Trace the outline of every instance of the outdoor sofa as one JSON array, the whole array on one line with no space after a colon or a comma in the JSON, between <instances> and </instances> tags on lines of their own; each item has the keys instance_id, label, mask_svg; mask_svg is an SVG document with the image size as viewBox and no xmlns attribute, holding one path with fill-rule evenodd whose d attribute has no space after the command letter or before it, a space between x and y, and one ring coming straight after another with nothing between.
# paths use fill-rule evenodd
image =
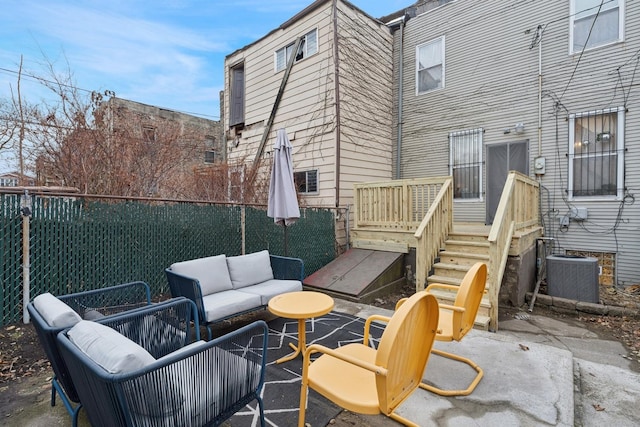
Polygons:
<instances>
[{"instance_id":1,"label":"outdoor sofa","mask_svg":"<svg viewBox=\"0 0 640 427\"><path fill-rule=\"evenodd\" d=\"M192 300L197 305L200 323L206 326L211 340L212 336L211 324L259 309L265 308L272 297L284 293L302 290L302 281L304 277L304 265L302 259L270 255L267 250L228 258L225 254L174 263L165 270L172 297L182 296Z\"/></svg>"},{"instance_id":2,"label":"outdoor sofa","mask_svg":"<svg viewBox=\"0 0 640 427\"><path fill-rule=\"evenodd\" d=\"M253 400L258 401L261 422L264 427L264 409L260 395L264 380L267 338L267 324L263 321L257 321L209 342L199 340L199 327L194 303L186 298L176 298L168 301L93 322L82 321L57 335L60 349L92 426L199 426L220 424Z\"/></svg>"},{"instance_id":3,"label":"outdoor sofa","mask_svg":"<svg viewBox=\"0 0 640 427\"><path fill-rule=\"evenodd\" d=\"M78 412L81 408L79 396L70 377L69 372L59 352L56 335L63 330L74 325L81 320L91 320L105 317L151 304L150 291L149 287L146 283L138 281L56 297L49 293L44 293L37 296L27 306L31 321L33 325L54 372L51 395L51 406L55 406L57 393L71 416L73 426L77 425Z\"/></svg>"}]
</instances>

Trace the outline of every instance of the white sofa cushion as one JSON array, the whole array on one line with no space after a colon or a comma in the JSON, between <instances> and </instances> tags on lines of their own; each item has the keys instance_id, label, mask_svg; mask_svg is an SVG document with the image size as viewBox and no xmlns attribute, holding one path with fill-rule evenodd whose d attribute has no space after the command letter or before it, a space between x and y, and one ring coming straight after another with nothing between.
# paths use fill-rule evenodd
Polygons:
<instances>
[{"instance_id":1,"label":"white sofa cushion","mask_svg":"<svg viewBox=\"0 0 640 427\"><path fill-rule=\"evenodd\" d=\"M49 326L57 328L65 328L73 326L81 320L82 320L79 314L66 304L48 292L36 297L33 302L35 308Z\"/></svg>"},{"instance_id":2,"label":"white sofa cushion","mask_svg":"<svg viewBox=\"0 0 640 427\"><path fill-rule=\"evenodd\" d=\"M228 290L209 295L203 298L204 308L207 322L211 322L220 319L224 318L249 310L262 306L260 295L234 290Z\"/></svg>"},{"instance_id":3,"label":"white sofa cushion","mask_svg":"<svg viewBox=\"0 0 640 427\"><path fill-rule=\"evenodd\" d=\"M137 370L155 361L152 355L148 353L145 349L109 327L92 321L81 320L67 332L69 338L82 352L107 371L111 373L125 373Z\"/></svg>"},{"instance_id":4,"label":"white sofa cushion","mask_svg":"<svg viewBox=\"0 0 640 427\"><path fill-rule=\"evenodd\" d=\"M227 264L232 284L234 289L238 289L248 286L255 285L274 278L271 266L269 252L266 250L255 253L231 257L227 257Z\"/></svg>"},{"instance_id":5,"label":"white sofa cushion","mask_svg":"<svg viewBox=\"0 0 640 427\"><path fill-rule=\"evenodd\" d=\"M302 283L297 280L285 280L274 279L252 286L250 286L239 289L238 291L256 294L260 296L262 305L267 305L270 299L274 296L289 292L300 291L302 290Z\"/></svg>"},{"instance_id":6,"label":"white sofa cushion","mask_svg":"<svg viewBox=\"0 0 640 427\"><path fill-rule=\"evenodd\" d=\"M200 284L201 290L203 296L233 288L228 269L225 254L220 255L196 259L175 263L171 265L171 271L198 280Z\"/></svg>"}]
</instances>

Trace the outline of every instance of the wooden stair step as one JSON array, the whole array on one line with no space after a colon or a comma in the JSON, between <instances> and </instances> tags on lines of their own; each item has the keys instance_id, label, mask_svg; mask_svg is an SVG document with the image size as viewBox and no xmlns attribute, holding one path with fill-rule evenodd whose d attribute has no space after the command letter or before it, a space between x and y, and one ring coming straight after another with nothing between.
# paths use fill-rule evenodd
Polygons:
<instances>
[{"instance_id":1,"label":"wooden stair step","mask_svg":"<svg viewBox=\"0 0 640 427\"><path fill-rule=\"evenodd\" d=\"M478 261L489 261L491 257L487 254L462 252L446 250L447 249L440 251L439 256L442 257L446 256L453 258L465 258L472 259Z\"/></svg>"},{"instance_id":2,"label":"wooden stair step","mask_svg":"<svg viewBox=\"0 0 640 427\"><path fill-rule=\"evenodd\" d=\"M490 246L489 242L485 241L479 242L481 241L476 241L454 240L450 239L445 241L445 245L471 246L472 247L483 247L489 248Z\"/></svg>"},{"instance_id":3,"label":"wooden stair step","mask_svg":"<svg viewBox=\"0 0 640 427\"><path fill-rule=\"evenodd\" d=\"M488 233L458 233L454 232L449 234L448 238L453 240L466 241L488 241Z\"/></svg>"},{"instance_id":4,"label":"wooden stair step","mask_svg":"<svg viewBox=\"0 0 640 427\"><path fill-rule=\"evenodd\" d=\"M454 292L443 290L437 289L439 290L433 290L430 293L434 295L438 301L453 304L456 295ZM480 309L490 309L490 303L487 295L484 295L481 301Z\"/></svg>"},{"instance_id":5,"label":"wooden stair step","mask_svg":"<svg viewBox=\"0 0 640 427\"><path fill-rule=\"evenodd\" d=\"M474 329L482 330L487 331L489 330L490 320L490 318L491 317L479 314L476 317L474 324Z\"/></svg>"},{"instance_id":6,"label":"wooden stair step","mask_svg":"<svg viewBox=\"0 0 640 427\"><path fill-rule=\"evenodd\" d=\"M461 282L461 278L450 277L437 275L432 275L427 277L427 285L431 283L439 283L447 285L452 285L459 286Z\"/></svg>"},{"instance_id":7,"label":"wooden stair step","mask_svg":"<svg viewBox=\"0 0 640 427\"><path fill-rule=\"evenodd\" d=\"M485 295L482 300L474 323L474 328L487 331L489 329L490 319L488 315L490 308L490 303L487 296ZM449 304L453 304L455 297L455 293L450 291L442 290L434 290L432 293L440 303Z\"/></svg>"},{"instance_id":8,"label":"wooden stair step","mask_svg":"<svg viewBox=\"0 0 640 427\"><path fill-rule=\"evenodd\" d=\"M452 270L465 273L469 271L469 266L464 265L456 264L442 262L438 262L433 264L433 268L446 269Z\"/></svg>"}]
</instances>

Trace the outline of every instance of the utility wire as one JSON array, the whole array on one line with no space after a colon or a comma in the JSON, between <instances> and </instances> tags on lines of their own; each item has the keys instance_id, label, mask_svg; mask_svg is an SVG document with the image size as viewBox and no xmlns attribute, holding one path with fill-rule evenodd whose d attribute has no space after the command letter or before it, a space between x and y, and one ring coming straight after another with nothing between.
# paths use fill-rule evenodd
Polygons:
<instances>
[{"instance_id":1,"label":"utility wire","mask_svg":"<svg viewBox=\"0 0 640 427\"><path fill-rule=\"evenodd\" d=\"M69 89L76 90L88 93L96 93L97 91L85 89L80 87L55 81L50 80L31 74L23 72L21 74L17 71L1 67L0 68L0 72L4 72L13 75L20 75L27 77L40 83L44 82L48 84L57 85ZM203 113L199 113L176 110L170 109L170 110L175 112L189 115L215 119L219 120L221 118L219 116L209 115ZM116 92L108 91L114 94Z\"/></svg>"},{"instance_id":2,"label":"utility wire","mask_svg":"<svg viewBox=\"0 0 640 427\"><path fill-rule=\"evenodd\" d=\"M598 18L605 0L601 0L600 4L593 20L586 39L583 46L579 56L576 64L570 77L568 82L559 99L561 100L564 96L566 92L574 77L581 60L584 52L587 46L592 33L592 31Z\"/></svg>"}]
</instances>

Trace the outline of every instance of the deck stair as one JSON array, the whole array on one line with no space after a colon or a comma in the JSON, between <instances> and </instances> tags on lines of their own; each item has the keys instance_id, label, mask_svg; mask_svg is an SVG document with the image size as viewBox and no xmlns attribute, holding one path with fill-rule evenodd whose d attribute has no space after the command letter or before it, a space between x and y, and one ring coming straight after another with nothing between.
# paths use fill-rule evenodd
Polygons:
<instances>
[{"instance_id":1,"label":"deck stair","mask_svg":"<svg viewBox=\"0 0 640 427\"><path fill-rule=\"evenodd\" d=\"M489 264L489 245L488 241L489 229L479 225L476 231L457 229L454 224L454 231L450 233L448 238L445 242L444 247L440 252L438 260L432 267L431 273L427 278L427 284L436 283L459 286L464 276L472 265L477 262L484 262ZM490 321L489 312L490 306L489 297L485 295L482 301L476 318L475 327L479 329L488 330ZM455 293L436 289L433 293L440 302L447 304L453 304L455 297Z\"/></svg>"}]
</instances>

